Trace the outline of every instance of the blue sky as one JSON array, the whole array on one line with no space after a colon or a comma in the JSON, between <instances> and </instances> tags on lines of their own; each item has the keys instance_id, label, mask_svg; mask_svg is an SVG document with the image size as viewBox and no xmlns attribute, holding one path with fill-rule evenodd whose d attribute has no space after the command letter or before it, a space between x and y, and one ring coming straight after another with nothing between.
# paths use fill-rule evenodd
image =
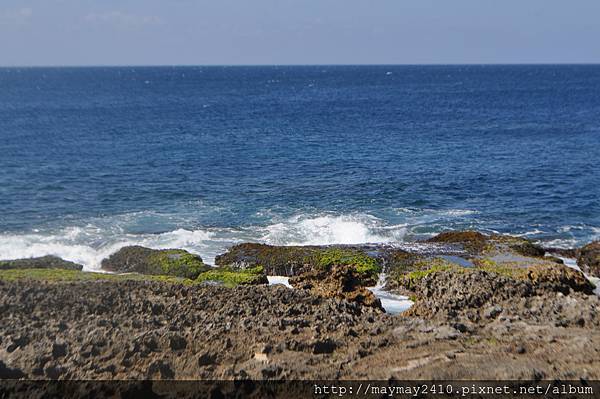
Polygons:
<instances>
[{"instance_id":1,"label":"blue sky","mask_svg":"<svg viewBox=\"0 0 600 399\"><path fill-rule=\"evenodd\" d=\"M240 64L354 64L489 63L600 63L600 0L250 0L1 0L0 5L0 65L111 65Z\"/></svg>"}]
</instances>

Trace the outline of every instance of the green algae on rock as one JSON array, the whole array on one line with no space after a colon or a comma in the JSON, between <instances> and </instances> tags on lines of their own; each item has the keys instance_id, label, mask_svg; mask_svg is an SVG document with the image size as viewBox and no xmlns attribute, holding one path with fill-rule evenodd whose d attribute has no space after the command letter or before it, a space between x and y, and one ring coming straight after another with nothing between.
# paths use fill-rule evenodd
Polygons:
<instances>
[{"instance_id":1,"label":"green algae on rock","mask_svg":"<svg viewBox=\"0 0 600 399\"><path fill-rule=\"evenodd\" d=\"M376 279L382 268L375 258L370 257L363 252L355 249L337 248L328 248L318 252L318 267L325 270L329 270L334 266L345 266L353 268L358 275L364 279Z\"/></svg>"},{"instance_id":2,"label":"green algae on rock","mask_svg":"<svg viewBox=\"0 0 600 399\"><path fill-rule=\"evenodd\" d=\"M204 264L200 256L192 254L182 249L170 249L156 250L138 246L129 246L121 249L102 261L102 267L104 270L121 273L126 273L133 272L151 275L163 275L194 279L203 272L210 270L210 267Z\"/></svg>"},{"instance_id":3,"label":"green algae on rock","mask_svg":"<svg viewBox=\"0 0 600 399\"><path fill-rule=\"evenodd\" d=\"M0 261L0 270L13 269L53 269L76 270L82 270L84 266L70 261L67 261L55 256L48 255L48 256L10 260Z\"/></svg>"},{"instance_id":4,"label":"green algae on rock","mask_svg":"<svg viewBox=\"0 0 600 399\"><path fill-rule=\"evenodd\" d=\"M148 275L143 275L135 273L125 274L113 274L105 273L85 272L76 270L37 268L29 269L10 269L0 270L0 281L11 281L28 280L49 282L53 283L70 282L116 281L152 281L190 285L194 284L194 280L170 276Z\"/></svg>"},{"instance_id":5,"label":"green algae on rock","mask_svg":"<svg viewBox=\"0 0 600 399\"><path fill-rule=\"evenodd\" d=\"M209 282L209 281L222 283L226 286L232 287L239 285L251 285L268 284L268 280L264 272L264 268L260 266L249 268L241 270L224 267L216 268L202 273L194 280L199 283Z\"/></svg>"},{"instance_id":6,"label":"green algae on rock","mask_svg":"<svg viewBox=\"0 0 600 399\"><path fill-rule=\"evenodd\" d=\"M318 247L273 246L269 245L253 243L243 243L231 247L227 252L216 257L214 262L218 266L223 266L238 269L252 268L258 266L263 266L267 275L293 276L301 273L311 268L311 265L315 263L315 259L314 254Z\"/></svg>"},{"instance_id":7,"label":"green algae on rock","mask_svg":"<svg viewBox=\"0 0 600 399\"><path fill-rule=\"evenodd\" d=\"M378 260L370 256L360 249L343 246L322 247L314 246L275 246L251 243L245 243L231 247L227 253L217 256L215 262L217 266L224 266L241 270L258 266L263 266L267 275L295 276L318 269L326 270L335 265L341 265L353 267L361 276L374 279L381 270L381 266Z\"/></svg>"}]
</instances>

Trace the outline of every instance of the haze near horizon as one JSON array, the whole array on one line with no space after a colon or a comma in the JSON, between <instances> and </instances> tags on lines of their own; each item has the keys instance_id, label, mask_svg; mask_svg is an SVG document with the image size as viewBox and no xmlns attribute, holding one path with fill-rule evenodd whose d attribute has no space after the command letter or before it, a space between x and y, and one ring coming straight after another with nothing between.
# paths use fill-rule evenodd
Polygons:
<instances>
[{"instance_id":1,"label":"haze near horizon","mask_svg":"<svg viewBox=\"0 0 600 399\"><path fill-rule=\"evenodd\" d=\"M539 0L522 1L460 0L450 2L439 0L383 0L372 2L353 0L257 0L250 2L238 0L202 1L128 0L124 1L70 0L5 0L0 7L0 66L175 65L365 64L600 63L600 25L596 22L600 11L600 2L589 0L570 2Z\"/></svg>"}]
</instances>

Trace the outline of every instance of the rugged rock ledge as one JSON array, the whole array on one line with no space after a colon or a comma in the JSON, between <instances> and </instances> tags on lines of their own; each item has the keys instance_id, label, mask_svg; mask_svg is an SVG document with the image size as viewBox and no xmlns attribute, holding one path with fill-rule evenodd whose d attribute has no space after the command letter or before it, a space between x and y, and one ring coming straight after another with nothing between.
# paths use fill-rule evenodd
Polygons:
<instances>
[{"instance_id":1,"label":"rugged rock ledge","mask_svg":"<svg viewBox=\"0 0 600 399\"><path fill-rule=\"evenodd\" d=\"M55 258L42 265L37 260L3 263L0 279L0 378L69 379L241 379L319 378L376 379L600 379L600 301L582 272L568 267L535 244L517 237L490 236L475 232L447 232L411 249L385 246L275 247L244 243L217 258L218 268L208 268L199 258L180 250L159 251L129 247L103 263L108 268L137 274L101 274L61 269ZM388 289L411 295L415 302L411 310L398 316L387 315L367 288L380 276L385 276ZM577 251L581 267L595 268L596 243ZM288 275L295 289L266 285L266 274Z\"/></svg>"},{"instance_id":2,"label":"rugged rock ledge","mask_svg":"<svg viewBox=\"0 0 600 399\"><path fill-rule=\"evenodd\" d=\"M0 326L0 354L2 377L85 379L146 378L173 379L292 378L528 378L600 378L600 333L597 328L598 297L592 296L555 294L551 304L541 298L527 303L483 309L484 316L477 320L437 312L431 317L391 317L376 310L343 300L322 298L303 291L277 287L253 287L191 286L153 281L127 281L47 282L20 280L0 283L0 312L3 322ZM545 317L536 316L540 312L547 316L558 310L568 322L552 323ZM584 324L569 315L583 314ZM84 297L72 293L86 291Z\"/></svg>"},{"instance_id":3,"label":"rugged rock ledge","mask_svg":"<svg viewBox=\"0 0 600 399\"><path fill-rule=\"evenodd\" d=\"M82 270L83 266L73 262L67 261L55 256L45 256L33 258L12 260L0 261L0 270L17 269L52 269L75 270Z\"/></svg>"}]
</instances>

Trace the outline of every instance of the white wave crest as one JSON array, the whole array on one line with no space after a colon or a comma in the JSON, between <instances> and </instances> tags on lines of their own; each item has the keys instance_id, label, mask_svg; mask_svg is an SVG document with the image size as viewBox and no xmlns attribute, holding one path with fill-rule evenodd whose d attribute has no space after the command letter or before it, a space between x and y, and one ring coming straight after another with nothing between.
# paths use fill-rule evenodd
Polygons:
<instances>
[{"instance_id":1,"label":"white wave crest","mask_svg":"<svg viewBox=\"0 0 600 399\"><path fill-rule=\"evenodd\" d=\"M84 270L98 270L102 260L126 245L140 245L154 249L177 248L182 248L194 253L201 253L211 236L210 232L200 230L192 231L181 229L161 234L131 235L133 234L112 235L108 232L95 229L86 229L75 227L70 227L54 234L48 234L0 235L0 259L17 259L52 255L84 265Z\"/></svg>"},{"instance_id":2,"label":"white wave crest","mask_svg":"<svg viewBox=\"0 0 600 399\"><path fill-rule=\"evenodd\" d=\"M260 240L274 245L321 245L344 244L385 243L402 240L406 232L404 226L387 226L379 219L367 214L358 214L333 216L335 215L309 216L302 215L290 218L282 222L270 225L263 229L264 233Z\"/></svg>"}]
</instances>

